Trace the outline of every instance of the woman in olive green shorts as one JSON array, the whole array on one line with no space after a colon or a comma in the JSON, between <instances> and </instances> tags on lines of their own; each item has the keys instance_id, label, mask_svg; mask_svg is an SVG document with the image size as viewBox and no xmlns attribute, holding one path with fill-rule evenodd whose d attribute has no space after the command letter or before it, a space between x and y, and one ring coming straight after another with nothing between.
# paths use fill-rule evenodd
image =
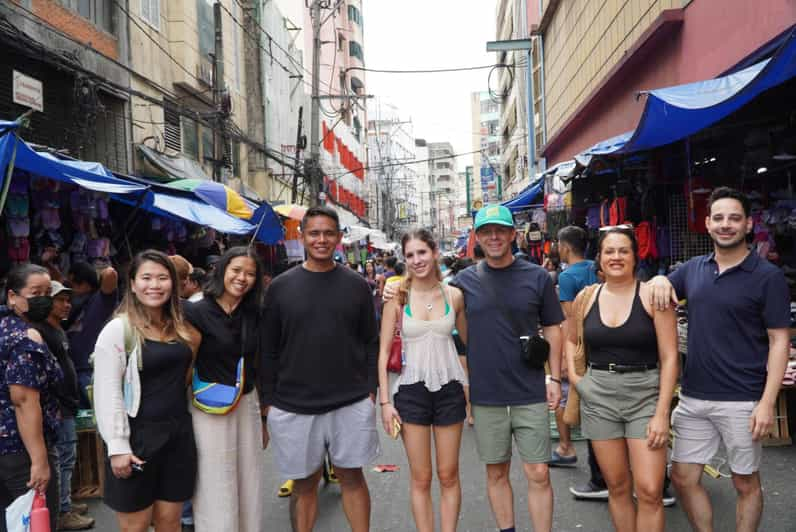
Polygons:
<instances>
[{"instance_id":1,"label":"woman in olive green shorts","mask_svg":"<svg viewBox=\"0 0 796 532\"><path fill-rule=\"evenodd\" d=\"M581 432L592 441L596 457L609 489L609 506L616 531L664 531L662 495L666 463L666 446L669 434L669 409L678 372L676 321L673 309L658 311L648 304L647 287L636 280L635 271L638 264L638 248L633 229L627 225L603 229L599 238L597 263L606 281L590 294L589 301L583 301L585 290L577 296L574 307L584 306L582 329L588 364L586 373L581 377L574 372L577 335L575 326L566 343L570 383L575 386L581 397ZM638 502L638 512L632 500L635 492Z\"/></svg>"}]
</instances>

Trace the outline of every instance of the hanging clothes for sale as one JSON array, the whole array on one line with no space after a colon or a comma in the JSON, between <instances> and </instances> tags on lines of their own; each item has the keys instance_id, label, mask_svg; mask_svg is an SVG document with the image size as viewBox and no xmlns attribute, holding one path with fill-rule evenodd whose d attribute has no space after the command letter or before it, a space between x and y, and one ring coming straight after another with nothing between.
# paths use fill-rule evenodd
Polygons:
<instances>
[{"instance_id":1,"label":"hanging clothes for sale","mask_svg":"<svg viewBox=\"0 0 796 532\"><path fill-rule=\"evenodd\" d=\"M635 233L638 246L638 255L640 260L653 259L658 259L658 251L656 241L656 232L654 226L650 222L644 221L636 226Z\"/></svg>"},{"instance_id":2,"label":"hanging clothes for sale","mask_svg":"<svg viewBox=\"0 0 796 532\"><path fill-rule=\"evenodd\" d=\"M627 218L627 198L623 197L617 197L610 203L609 214L609 225L614 226L623 223Z\"/></svg>"},{"instance_id":3,"label":"hanging clothes for sale","mask_svg":"<svg viewBox=\"0 0 796 532\"><path fill-rule=\"evenodd\" d=\"M713 190L703 179L696 177L692 177L684 184L684 192L687 204L687 218L689 231L703 234L707 233L705 221L709 214L708 203L708 199Z\"/></svg>"},{"instance_id":4,"label":"hanging clothes for sale","mask_svg":"<svg viewBox=\"0 0 796 532\"><path fill-rule=\"evenodd\" d=\"M532 221L529 225L525 235L526 244L527 244L529 260L537 264L541 264L543 257L544 236L538 224Z\"/></svg>"}]
</instances>

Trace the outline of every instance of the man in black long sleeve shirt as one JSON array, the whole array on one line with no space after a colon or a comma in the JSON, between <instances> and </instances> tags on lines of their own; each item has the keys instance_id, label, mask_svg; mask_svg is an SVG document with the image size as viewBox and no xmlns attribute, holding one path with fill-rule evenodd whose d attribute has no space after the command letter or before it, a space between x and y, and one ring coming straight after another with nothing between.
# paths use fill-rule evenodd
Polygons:
<instances>
[{"instance_id":1,"label":"man in black long sleeve shirt","mask_svg":"<svg viewBox=\"0 0 796 532\"><path fill-rule=\"evenodd\" d=\"M327 450L341 485L344 509L353 532L369 530L370 496L361 468L375 459L379 452L374 400L377 383L378 335L371 291L365 279L356 272L335 264L332 253L342 237L336 212L323 206L308 209L301 226L303 242L308 255L306 263L275 278L267 292L262 377L263 404L268 406L268 431L271 436L278 466L285 478L295 480L291 508L294 530L309 532L313 528L317 512L317 489L325 454Z\"/></svg>"}]
</instances>

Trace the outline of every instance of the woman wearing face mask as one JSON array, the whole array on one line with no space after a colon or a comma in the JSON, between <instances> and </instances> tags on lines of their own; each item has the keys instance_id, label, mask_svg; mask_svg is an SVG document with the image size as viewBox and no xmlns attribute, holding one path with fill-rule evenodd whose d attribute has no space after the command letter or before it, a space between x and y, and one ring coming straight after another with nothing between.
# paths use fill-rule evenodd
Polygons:
<instances>
[{"instance_id":1,"label":"woman wearing face mask","mask_svg":"<svg viewBox=\"0 0 796 532\"><path fill-rule=\"evenodd\" d=\"M55 530L59 504L56 467L58 462L55 447L60 420L60 416L56 393L63 375L56 360L46 347L40 334L30 327L31 323L46 319L52 306L50 291L50 277L46 269L35 265L26 264L15 267L8 275L6 287L7 307L0 307L0 508L5 508L31 488L45 494L50 515L50 529ZM0 521L0 531L6 531L5 511Z\"/></svg>"},{"instance_id":2,"label":"woman wearing face mask","mask_svg":"<svg viewBox=\"0 0 796 532\"><path fill-rule=\"evenodd\" d=\"M434 531L434 514L431 492L433 472L431 453L431 435L433 431L436 452L437 474L440 485L441 531L450 532L456 529L461 501L458 463L463 423L466 416L466 401L463 386L467 385L467 379L453 340L453 330L457 329L462 340L466 344L466 323L463 294L459 289L442 283L442 275L438 265L439 254L437 245L428 229L417 229L402 237L402 248L409 276L402 282L398 298L385 303L381 329L380 354L378 363L380 400L383 425L386 432L393 435L395 423L403 424L401 431L411 470L411 505L417 529L422 532ZM387 367L395 326L402 319L401 331L406 363L390 391Z\"/></svg>"},{"instance_id":3,"label":"woman wearing face mask","mask_svg":"<svg viewBox=\"0 0 796 532\"><path fill-rule=\"evenodd\" d=\"M108 449L104 502L116 512L121 530L129 532L145 532L153 522L156 532L179 532L182 506L193 495L196 475L196 448L186 395L188 373L198 345L198 334L183 318L177 287L179 282L174 267L166 255L158 251L150 250L137 254L130 267L125 296L114 318L100 331L95 350L94 402L98 429ZM124 390L132 372L137 372L140 391Z\"/></svg>"},{"instance_id":4,"label":"woman wearing face mask","mask_svg":"<svg viewBox=\"0 0 796 532\"><path fill-rule=\"evenodd\" d=\"M565 347L569 380L580 395L581 429L584 436L591 439L597 461L608 486L610 511L616 531L664 531L664 519L662 498L669 432L669 409L678 373L676 322L673 308L661 312L648 303L650 288L636 280L635 272L638 265L638 246L632 227L619 226L601 229L596 262L606 281L598 287L588 287L579 293L574 302L576 326L570 327ZM588 368L583 376L575 371L579 329L582 333ZM634 492L637 498L637 508L633 501Z\"/></svg>"},{"instance_id":5,"label":"woman wearing face mask","mask_svg":"<svg viewBox=\"0 0 796 532\"><path fill-rule=\"evenodd\" d=\"M260 305L263 293L263 268L252 250L245 247L236 247L227 251L218 262L204 291L204 299L186 305L186 318L199 330L201 337L192 383L194 397L192 413L197 443L199 468L197 489L193 501L195 532L215 532L220 531L257 532L261 529L264 492L262 482L264 462L263 448L267 445L262 428L266 421L261 412L258 394L254 391L257 378L260 325ZM213 399L205 396L202 390L227 390L231 394Z\"/></svg>"}]
</instances>

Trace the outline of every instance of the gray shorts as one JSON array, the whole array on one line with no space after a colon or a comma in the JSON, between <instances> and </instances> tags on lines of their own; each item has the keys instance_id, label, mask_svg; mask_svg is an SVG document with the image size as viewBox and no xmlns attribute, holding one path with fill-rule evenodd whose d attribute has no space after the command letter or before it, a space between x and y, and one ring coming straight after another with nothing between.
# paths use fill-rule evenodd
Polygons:
<instances>
[{"instance_id":1,"label":"gray shorts","mask_svg":"<svg viewBox=\"0 0 796 532\"><path fill-rule=\"evenodd\" d=\"M659 369L637 372L617 373L589 368L584 376L578 381L576 388L581 398L581 434L590 440L631 439L645 439L648 423L655 413L659 391Z\"/></svg>"},{"instance_id":2,"label":"gray shorts","mask_svg":"<svg viewBox=\"0 0 796 532\"><path fill-rule=\"evenodd\" d=\"M480 459L487 464L497 464L510 462L512 453L512 435L517 446L520 456L526 464L549 463L552 452L549 417L547 403L534 404L513 406L496 406L472 405L477 448Z\"/></svg>"},{"instance_id":3,"label":"gray shorts","mask_svg":"<svg viewBox=\"0 0 796 532\"><path fill-rule=\"evenodd\" d=\"M276 464L283 478L296 480L309 477L321 469L327 451L333 465L341 468L350 469L359 468L373 462L380 452L375 406L370 398L365 398L357 402L320 415L306 415L287 412L272 406L269 411L268 420L268 430Z\"/></svg>"},{"instance_id":4,"label":"gray shorts","mask_svg":"<svg viewBox=\"0 0 796 532\"><path fill-rule=\"evenodd\" d=\"M712 401L693 398L681 394L679 402L672 415L672 422L674 437L672 460L681 463L708 464L718 451L720 442L726 447L728 465L733 473L744 475L752 474L759 470L762 453L762 440L754 441L749 426L753 409L757 406L758 401Z\"/></svg>"}]
</instances>

